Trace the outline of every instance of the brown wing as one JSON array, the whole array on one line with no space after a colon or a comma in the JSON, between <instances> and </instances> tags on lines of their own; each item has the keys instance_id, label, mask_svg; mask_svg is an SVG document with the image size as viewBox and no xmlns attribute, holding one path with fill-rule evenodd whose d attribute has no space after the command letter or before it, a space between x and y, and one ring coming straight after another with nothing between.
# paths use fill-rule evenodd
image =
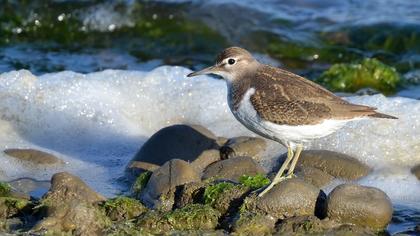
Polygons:
<instances>
[{"instance_id":1,"label":"brown wing","mask_svg":"<svg viewBox=\"0 0 420 236\"><path fill-rule=\"evenodd\" d=\"M251 97L251 102L262 119L278 124L298 125L303 124L316 124L321 122L326 119L349 119L362 116L371 116L377 114L372 107L360 105L352 104L344 100L318 85L295 74L270 66L263 66L258 71L251 85L256 91Z\"/></svg>"}]
</instances>

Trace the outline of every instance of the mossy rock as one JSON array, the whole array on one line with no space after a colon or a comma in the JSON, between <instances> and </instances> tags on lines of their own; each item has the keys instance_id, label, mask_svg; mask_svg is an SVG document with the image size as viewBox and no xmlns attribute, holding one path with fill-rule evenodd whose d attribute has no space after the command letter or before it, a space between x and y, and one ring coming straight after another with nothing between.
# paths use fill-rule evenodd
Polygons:
<instances>
[{"instance_id":1,"label":"mossy rock","mask_svg":"<svg viewBox=\"0 0 420 236\"><path fill-rule=\"evenodd\" d=\"M254 176L244 175L240 177L239 182L243 185L248 187L254 190L257 189L261 188L269 184L270 184L270 180L264 175L260 174L258 174Z\"/></svg>"},{"instance_id":2,"label":"mossy rock","mask_svg":"<svg viewBox=\"0 0 420 236\"><path fill-rule=\"evenodd\" d=\"M102 206L105 211L106 214L111 220L116 221L127 220L132 219L138 216L147 211L147 208L141 203L137 200L132 198L121 196L111 199L109 199L105 202L104 202Z\"/></svg>"},{"instance_id":3,"label":"mossy rock","mask_svg":"<svg viewBox=\"0 0 420 236\"><path fill-rule=\"evenodd\" d=\"M153 172L147 171L145 172L144 172L137 177L132 187L132 191L133 195L137 198L139 198L141 191L144 190Z\"/></svg>"},{"instance_id":4,"label":"mossy rock","mask_svg":"<svg viewBox=\"0 0 420 236\"><path fill-rule=\"evenodd\" d=\"M363 88L372 88L387 95L390 94L395 93L400 82L401 78L395 68L388 66L376 59L372 58L366 58L359 63L341 64L335 64L322 74L316 81L329 89L333 91L348 92L355 92Z\"/></svg>"},{"instance_id":5,"label":"mossy rock","mask_svg":"<svg viewBox=\"0 0 420 236\"><path fill-rule=\"evenodd\" d=\"M266 215L250 212L242 212L239 214L239 218L234 224L233 229L234 235L271 235L273 234L276 221L272 216Z\"/></svg>"},{"instance_id":6,"label":"mossy rock","mask_svg":"<svg viewBox=\"0 0 420 236\"><path fill-rule=\"evenodd\" d=\"M148 232L160 234L161 233L165 233L169 231L178 230L182 231L189 230L210 230L215 229L218 224L218 221L221 215L217 210L208 205L195 204L191 204L183 208L177 209L173 211L167 213L155 211L150 211L140 217L137 222L137 226L143 228Z\"/></svg>"},{"instance_id":7,"label":"mossy rock","mask_svg":"<svg viewBox=\"0 0 420 236\"><path fill-rule=\"evenodd\" d=\"M25 199L21 199L12 197L0 197L0 220L3 218L8 218L16 216L22 214L27 213L31 210L33 206L32 202L29 201Z\"/></svg>"}]
</instances>

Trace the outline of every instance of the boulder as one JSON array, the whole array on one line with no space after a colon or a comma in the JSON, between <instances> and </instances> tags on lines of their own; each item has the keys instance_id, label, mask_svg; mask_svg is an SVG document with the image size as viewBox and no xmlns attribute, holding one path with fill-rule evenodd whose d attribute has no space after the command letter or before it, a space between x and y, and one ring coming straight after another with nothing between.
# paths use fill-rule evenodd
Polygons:
<instances>
[{"instance_id":1,"label":"boulder","mask_svg":"<svg viewBox=\"0 0 420 236\"><path fill-rule=\"evenodd\" d=\"M196 182L200 182L200 175L190 164L185 161L178 159L174 159L167 162L159 168L153 172L145 188L142 192L140 197L143 202L147 205L152 208L163 210L171 210L174 203L174 196L176 187L187 183Z\"/></svg>"},{"instance_id":2,"label":"boulder","mask_svg":"<svg viewBox=\"0 0 420 236\"><path fill-rule=\"evenodd\" d=\"M253 212L244 212L240 214L238 221L234 221L233 228L234 235L252 235L259 236L272 235L277 219L269 215L252 213Z\"/></svg>"},{"instance_id":3,"label":"boulder","mask_svg":"<svg viewBox=\"0 0 420 236\"><path fill-rule=\"evenodd\" d=\"M330 183L334 178L335 177L317 168L308 166L304 166L302 167L298 167L295 173L297 177L303 179L304 181L309 183L319 188L321 188Z\"/></svg>"},{"instance_id":4,"label":"boulder","mask_svg":"<svg viewBox=\"0 0 420 236\"><path fill-rule=\"evenodd\" d=\"M210 165L204 170L203 174L202 179L207 179L212 178L217 179L230 180L235 182L239 182L240 177L244 175L248 175L252 176L258 174L265 174L264 170L256 161L249 157L235 157L237 158L228 159L216 162Z\"/></svg>"},{"instance_id":5,"label":"boulder","mask_svg":"<svg viewBox=\"0 0 420 236\"><path fill-rule=\"evenodd\" d=\"M189 162L194 161L197 157L201 155L203 151L211 149L218 149L219 147L216 141L217 137L212 132L201 126L197 125L174 125L161 129L149 138L132 160L133 161L139 161L154 164L160 166L172 159L181 159Z\"/></svg>"},{"instance_id":6,"label":"boulder","mask_svg":"<svg viewBox=\"0 0 420 236\"><path fill-rule=\"evenodd\" d=\"M220 157L220 153L218 150L213 149L209 150L206 150L201 153L191 164L197 171L202 172L205 168L211 164L221 160Z\"/></svg>"},{"instance_id":7,"label":"boulder","mask_svg":"<svg viewBox=\"0 0 420 236\"><path fill-rule=\"evenodd\" d=\"M391 201L385 193L379 189L373 187L369 187L352 184L343 184L338 186L328 195L327 206L327 216L331 219L343 223L349 223L377 230L380 230L385 228L391 220L393 212Z\"/></svg>"},{"instance_id":8,"label":"boulder","mask_svg":"<svg viewBox=\"0 0 420 236\"><path fill-rule=\"evenodd\" d=\"M420 179L420 164L418 165L417 165L411 168L411 173L415 175L419 181Z\"/></svg>"},{"instance_id":9,"label":"boulder","mask_svg":"<svg viewBox=\"0 0 420 236\"><path fill-rule=\"evenodd\" d=\"M283 219L296 216L300 216L315 215L322 216L325 208L325 194L318 188L298 178L291 178L283 181L274 186L271 190L261 197L254 194L245 199L244 205L241 208L247 211L263 214L267 214L274 217L276 219Z\"/></svg>"},{"instance_id":10,"label":"boulder","mask_svg":"<svg viewBox=\"0 0 420 236\"><path fill-rule=\"evenodd\" d=\"M65 164L62 160L55 156L51 154L41 151L33 149L7 149L3 151L5 152L4 153L11 157L15 158L21 161L25 164L30 164L38 166L41 165L50 165Z\"/></svg>"},{"instance_id":11,"label":"boulder","mask_svg":"<svg viewBox=\"0 0 420 236\"><path fill-rule=\"evenodd\" d=\"M240 137L236 137L228 140L220 149L220 154L222 159L226 159L235 157L240 156L246 156L251 157L255 160L261 160L262 154L265 150L266 146L266 142L264 139L256 137L250 137L242 136Z\"/></svg>"},{"instance_id":12,"label":"boulder","mask_svg":"<svg viewBox=\"0 0 420 236\"><path fill-rule=\"evenodd\" d=\"M43 213L44 218L33 227L32 231L42 234L46 232L57 234L70 233L74 235L102 235L104 229L110 225L110 220L97 205L97 203L104 201L104 197L94 191L89 187L79 178L66 172L56 173L52 178L50 190L42 198L38 207Z\"/></svg>"},{"instance_id":13,"label":"boulder","mask_svg":"<svg viewBox=\"0 0 420 236\"><path fill-rule=\"evenodd\" d=\"M326 150L308 150L302 152L297 164L297 167L314 167L319 169L329 174L329 175L347 180L356 180L369 174L371 170L368 166L362 163L358 160L352 157L345 154L335 152Z\"/></svg>"},{"instance_id":14,"label":"boulder","mask_svg":"<svg viewBox=\"0 0 420 236\"><path fill-rule=\"evenodd\" d=\"M147 208L137 200L132 198L122 196L118 196L118 197L110 199L103 203L102 207L105 211L106 214L111 220L116 221L129 220L139 216L147 211Z\"/></svg>"}]
</instances>

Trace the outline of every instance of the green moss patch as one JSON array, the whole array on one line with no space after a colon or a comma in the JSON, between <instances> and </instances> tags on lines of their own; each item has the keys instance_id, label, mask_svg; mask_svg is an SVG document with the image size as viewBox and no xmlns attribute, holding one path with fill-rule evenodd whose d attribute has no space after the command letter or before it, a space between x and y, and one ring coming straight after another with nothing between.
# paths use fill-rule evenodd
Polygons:
<instances>
[{"instance_id":1,"label":"green moss patch","mask_svg":"<svg viewBox=\"0 0 420 236\"><path fill-rule=\"evenodd\" d=\"M107 200L102 206L105 211L106 215L112 220L114 221L118 221L126 219L126 220L134 218L147 211L147 208L137 200L132 198L122 196Z\"/></svg>"},{"instance_id":2,"label":"green moss patch","mask_svg":"<svg viewBox=\"0 0 420 236\"><path fill-rule=\"evenodd\" d=\"M334 91L347 92L355 92L363 88L372 88L385 94L390 94L395 93L401 79L395 68L388 66L376 59L366 58L359 63L341 64L335 64L322 74L316 81L320 83L329 89Z\"/></svg>"},{"instance_id":3,"label":"green moss patch","mask_svg":"<svg viewBox=\"0 0 420 236\"><path fill-rule=\"evenodd\" d=\"M204 193L203 198L205 204L211 204L215 202L223 192L234 187L234 184L225 182L223 182L213 185L210 186L206 188Z\"/></svg>"},{"instance_id":4,"label":"green moss patch","mask_svg":"<svg viewBox=\"0 0 420 236\"><path fill-rule=\"evenodd\" d=\"M10 184L4 182L0 182L0 197L5 197L10 196L11 192L11 188Z\"/></svg>"},{"instance_id":5,"label":"green moss patch","mask_svg":"<svg viewBox=\"0 0 420 236\"><path fill-rule=\"evenodd\" d=\"M134 195L134 196L138 197L141 192L146 186L152 174L153 173L149 171L145 171L147 172L144 172L137 177L132 187L132 191Z\"/></svg>"},{"instance_id":6,"label":"green moss patch","mask_svg":"<svg viewBox=\"0 0 420 236\"><path fill-rule=\"evenodd\" d=\"M240 177L239 181L241 184L246 186L252 189L258 189L263 187L269 184L270 182L270 180L268 178L261 174L256 174L258 175L252 176L244 175Z\"/></svg>"}]
</instances>

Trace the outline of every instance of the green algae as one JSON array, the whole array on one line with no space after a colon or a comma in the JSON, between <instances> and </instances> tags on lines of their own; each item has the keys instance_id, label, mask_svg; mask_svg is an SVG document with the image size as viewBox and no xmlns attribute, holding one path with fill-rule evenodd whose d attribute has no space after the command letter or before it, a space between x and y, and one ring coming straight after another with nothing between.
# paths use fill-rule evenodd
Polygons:
<instances>
[{"instance_id":1,"label":"green algae","mask_svg":"<svg viewBox=\"0 0 420 236\"><path fill-rule=\"evenodd\" d=\"M132 187L132 191L134 195L134 196L138 197L141 192L146 186L152 174L152 172L148 171L141 173L136 179Z\"/></svg>"},{"instance_id":2,"label":"green algae","mask_svg":"<svg viewBox=\"0 0 420 236\"><path fill-rule=\"evenodd\" d=\"M250 212L244 212L239 214L239 218L234 224L233 231L234 231L233 235L272 235L276 221L276 220L269 216Z\"/></svg>"},{"instance_id":3,"label":"green algae","mask_svg":"<svg viewBox=\"0 0 420 236\"><path fill-rule=\"evenodd\" d=\"M122 196L117 197L112 199L109 199L103 203L102 207L105 211L106 215L112 220L114 221L127 220L132 219L138 216L147 211L147 208L139 201L135 199L123 196Z\"/></svg>"},{"instance_id":4,"label":"green algae","mask_svg":"<svg viewBox=\"0 0 420 236\"><path fill-rule=\"evenodd\" d=\"M4 182L0 182L0 197L6 197L10 196L11 192L11 188L10 184Z\"/></svg>"},{"instance_id":5,"label":"green algae","mask_svg":"<svg viewBox=\"0 0 420 236\"><path fill-rule=\"evenodd\" d=\"M207 187L205 190L203 197L204 203L207 204L213 204L219 197L223 192L234 187L234 184L226 182L221 182Z\"/></svg>"},{"instance_id":6,"label":"green algae","mask_svg":"<svg viewBox=\"0 0 420 236\"><path fill-rule=\"evenodd\" d=\"M254 190L257 189L261 188L269 184L270 182L270 180L268 178L261 174L258 174L254 176L244 175L240 177L239 181L241 184L246 186Z\"/></svg>"},{"instance_id":7,"label":"green algae","mask_svg":"<svg viewBox=\"0 0 420 236\"><path fill-rule=\"evenodd\" d=\"M386 65L374 58L366 58L359 63L339 64L335 64L322 74L316 81L331 90L342 92L355 92L363 88L372 88L387 95L395 93L400 82L400 76L394 68Z\"/></svg>"},{"instance_id":8,"label":"green algae","mask_svg":"<svg viewBox=\"0 0 420 236\"><path fill-rule=\"evenodd\" d=\"M137 226L141 227L143 229L148 232L155 233L167 233L168 231L179 230L183 231L188 230L210 230L215 229L218 224L218 221L221 215L217 210L208 205L196 204L191 204L182 208L176 209L170 212L166 212L150 211L140 217L137 222Z\"/></svg>"}]
</instances>

